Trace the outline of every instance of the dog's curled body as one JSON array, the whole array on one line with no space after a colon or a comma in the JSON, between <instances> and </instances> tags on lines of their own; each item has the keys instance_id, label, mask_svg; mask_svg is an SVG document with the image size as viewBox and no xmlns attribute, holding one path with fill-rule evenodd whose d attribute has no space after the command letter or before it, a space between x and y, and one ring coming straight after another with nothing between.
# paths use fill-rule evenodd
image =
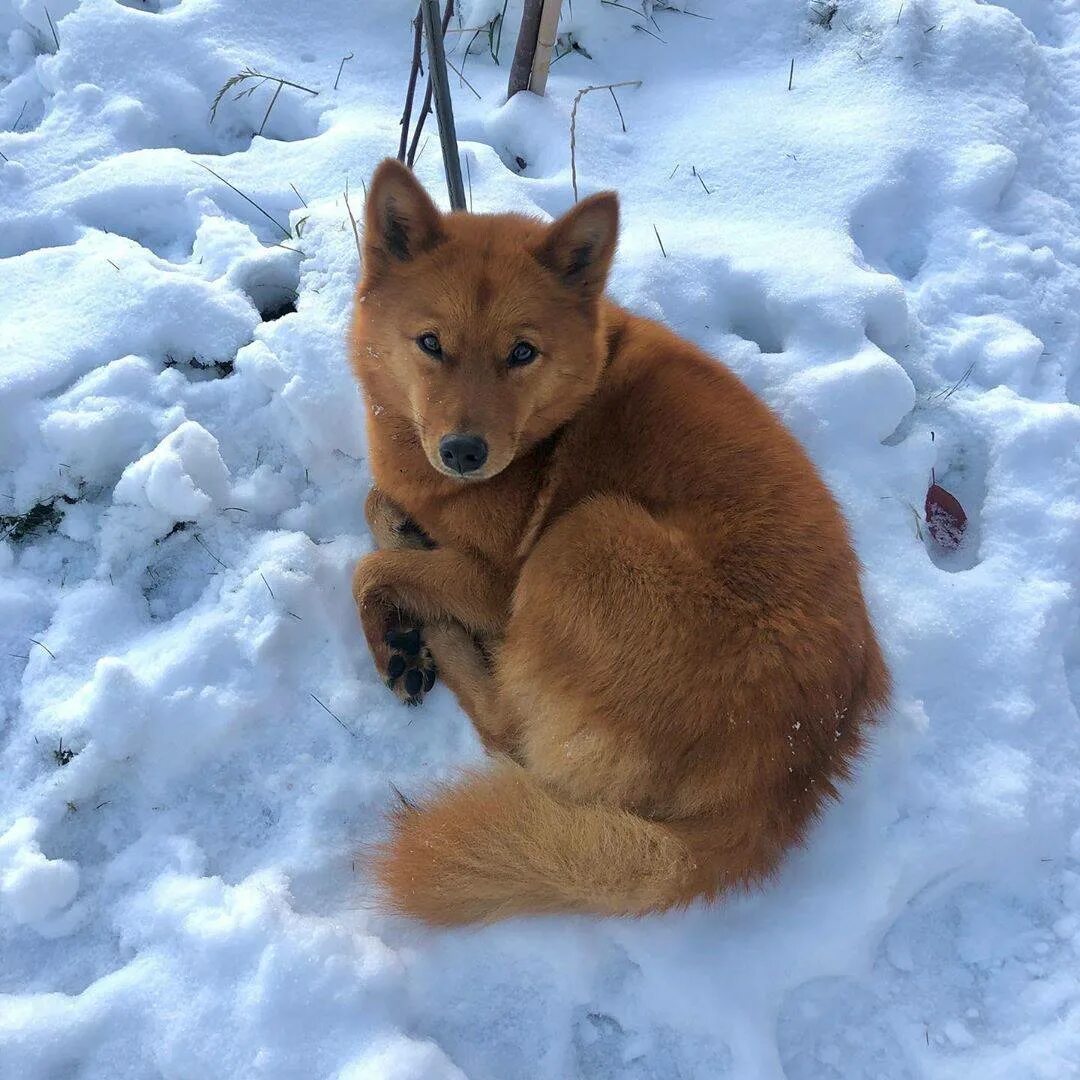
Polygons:
<instances>
[{"instance_id":1,"label":"dog's curled body","mask_svg":"<svg viewBox=\"0 0 1080 1080\"><path fill-rule=\"evenodd\" d=\"M376 173L368 199L364 267L351 337L352 358L365 392L374 490L367 509L380 547L357 567L354 592L377 666L395 669L386 630L402 620L421 626L426 649L495 757L492 766L401 807L373 865L391 908L443 926L543 911L643 914L762 881L805 831L860 755L867 726L888 698L889 679L861 593L857 560L835 502L793 436L732 373L666 328L622 310L602 296L618 225L613 196L588 199L552 226L516 216L441 215L406 170L387 162ZM453 474L443 436L457 431L481 438L486 458L473 479ZM519 369L522 342L538 354Z\"/></svg>"}]
</instances>

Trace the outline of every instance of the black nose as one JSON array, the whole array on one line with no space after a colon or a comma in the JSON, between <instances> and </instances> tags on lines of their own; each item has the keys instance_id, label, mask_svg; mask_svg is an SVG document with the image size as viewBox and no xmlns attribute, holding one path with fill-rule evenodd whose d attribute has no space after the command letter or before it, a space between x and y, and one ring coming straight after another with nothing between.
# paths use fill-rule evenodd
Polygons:
<instances>
[{"instance_id":1,"label":"black nose","mask_svg":"<svg viewBox=\"0 0 1080 1080\"><path fill-rule=\"evenodd\" d=\"M481 436L461 434L449 434L440 439L439 452L441 460L446 467L462 475L470 474L480 469L488 458L488 447L486 442Z\"/></svg>"}]
</instances>

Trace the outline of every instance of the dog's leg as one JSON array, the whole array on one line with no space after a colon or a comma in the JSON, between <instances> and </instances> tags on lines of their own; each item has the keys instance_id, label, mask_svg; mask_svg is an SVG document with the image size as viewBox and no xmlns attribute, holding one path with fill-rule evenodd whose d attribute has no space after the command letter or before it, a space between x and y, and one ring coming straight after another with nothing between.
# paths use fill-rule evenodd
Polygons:
<instances>
[{"instance_id":1,"label":"dog's leg","mask_svg":"<svg viewBox=\"0 0 1080 1080\"><path fill-rule=\"evenodd\" d=\"M434 682L433 667L419 627L429 627L440 621L457 621L470 633L497 637L508 615L511 585L492 568L467 555L446 548L428 550L386 550L374 552L360 560L354 575L353 590L363 628L378 670L384 674L395 693L409 704L417 704Z\"/></svg>"},{"instance_id":2,"label":"dog's leg","mask_svg":"<svg viewBox=\"0 0 1080 1080\"><path fill-rule=\"evenodd\" d=\"M443 621L429 625L425 637L441 676L473 723L488 752L514 755L517 748L516 725L511 708L500 694L490 660L475 639L460 623Z\"/></svg>"},{"instance_id":3,"label":"dog's leg","mask_svg":"<svg viewBox=\"0 0 1080 1080\"><path fill-rule=\"evenodd\" d=\"M420 704L423 695L431 689L437 677L436 668L423 639L423 629L413 617L401 612L399 618L388 620L384 635L391 652L383 673L389 687L406 705ZM372 486L365 502L365 515L370 531L380 550L430 550L438 546L409 515L377 486Z\"/></svg>"}]
</instances>

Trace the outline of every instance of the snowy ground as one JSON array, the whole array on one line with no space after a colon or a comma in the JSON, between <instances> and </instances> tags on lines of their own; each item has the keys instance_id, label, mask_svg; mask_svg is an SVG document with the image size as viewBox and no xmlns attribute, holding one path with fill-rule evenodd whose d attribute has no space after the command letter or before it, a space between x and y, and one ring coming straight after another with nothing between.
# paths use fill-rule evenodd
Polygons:
<instances>
[{"instance_id":1,"label":"snowy ground","mask_svg":"<svg viewBox=\"0 0 1080 1080\"><path fill-rule=\"evenodd\" d=\"M444 688L418 714L404 711L376 680L350 608L349 569L369 545L360 510L368 481L358 399L341 342L358 261L343 199L395 145L411 40L412 0L50 0L3 0L0 31L0 588L0 1078L440 1078L1060 1078L1080 1075L1080 455L1080 4L1075 0L841 0L827 29L797 0L692 0L690 14L566 0L562 30L581 46L553 66L548 98L501 101L519 8L511 2L496 67L485 35L455 34L452 58L481 97L452 77L474 208L559 213L572 203L567 121L575 92L584 85L642 79L619 93L626 134L607 93L588 94L577 110L580 190L620 189L625 223L613 294L719 354L792 425L842 499L866 567L866 587L896 678L895 705L857 782L768 890L718 906L630 923L573 918L522 921L469 932L433 933L377 915L354 853L379 835L393 782L407 793L482 756L469 726ZM945 553L920 521L932 469L970 518L960 550ZM247 66L319 91L284 90L260 129L273 88L209 109L222 83ZM462 27L477 27L502 10L499 0L465 0ZM443 197L434 135L417 172ZM204 164L258 202L274 222L200 166Z\"/></svg>"}]
</instances>

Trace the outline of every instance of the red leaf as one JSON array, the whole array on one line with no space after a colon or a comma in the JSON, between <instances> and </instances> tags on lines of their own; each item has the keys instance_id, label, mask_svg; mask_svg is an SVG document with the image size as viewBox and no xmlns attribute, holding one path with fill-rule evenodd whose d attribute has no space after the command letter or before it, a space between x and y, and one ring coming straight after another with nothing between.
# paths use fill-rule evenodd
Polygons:
<instances>
[{"instance_id":1,"label":"red leaf","mask_svg":"<svg viewBox=\"0 0 1080 1080\"><path fill-rule=\"evenodd\" d=\"M949 550L956 549L960 544L967 526L967 516L962 506L956 497L935 482L928 489L925 502L925 519L931 536L938 545Z\"/></svg>"}]
</instances>

